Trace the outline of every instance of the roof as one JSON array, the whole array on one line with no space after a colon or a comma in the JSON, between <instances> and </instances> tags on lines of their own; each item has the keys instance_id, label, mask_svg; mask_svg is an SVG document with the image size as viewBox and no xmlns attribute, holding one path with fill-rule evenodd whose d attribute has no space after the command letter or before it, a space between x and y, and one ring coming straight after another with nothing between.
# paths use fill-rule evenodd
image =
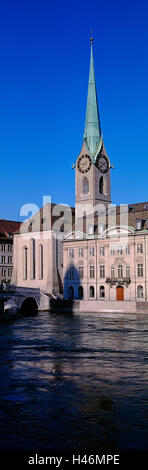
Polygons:
<instances>
[{"instance_id":1,"label":"roof","mask_svg":"<svg viewBox=\"0 0 148 470\"><path fill-rule=\"evenodd\" d=\"M43 207L33 216L23 223L23 231L21 228L21 232L35 232L53 229L53 228L57 229L54 226L55 222L58 222L59 231L63 231L64 227L63 214L64 216L65 207L68 207L72 212L72 230L75 231L75 208L69 206L52 203L50 204L48 203ZM142 219L142 229L147 231L148 211L148 202L144 202L140 203L128 204L128 226L136 229L136 219ZM107 214L95 215L94 218L95 232L97 235L98 223L105 223L108 229L108 217L109 211L107 211ZM120 206L115 206L116 212L116 225L120 225ZM19 234L20 230L19 230L21 223L19 222L12 222L15 226L14 232ZM84 222L83 232L86 233L86 228L85 217ZM90 216L90 225L92 222L92 216ZM61 227L60 222L59 222L61 218ZM51 224L49 223L51 219Z\"/></svg>"},{"instance_id":2,"label":"roof","mask_svg":"<svg viewBox=\"0 0 148 470\"><path fill-rule=\"evenodd\" d=\"M21 224L20 222L7 220L3 219L0 219L0 239L9 239L19 228Z\"/></svg>"},{"instance_id":3,"label":"roof","mask_svg":"<svg viewBox=\"0 0 148 470\"><path fill-rule=\"evenodd\" d=\"M101 149L102 144L102 140L100 120L99 114L97 94L96 88L94 68L93 52L92 47L92 42L91 44L91 49L90 66L89 75L88 92L87 99L86 116L85 121L84 140L87 148L91 155L91 156L96 157Z\"/></svg>"},{"instance_id":4,"label":"roof","mask_svg":"<svg viewBox=\"0 0 148 470\"><path fill-rule=\"evenodd\" d=\"M63 204L48 203L40 209L35 215L29 218L24 222L21 224L21 233L34 232L36 232L48 230L52 229L57 228L57 226L54 227L55 222L58 222L58 220L62 219L62 224L58 223L58 227L61 232L62 231L64 230L64 221L63 221L65 209L68 210L72 211L72 223L74 223L75 213L75 208ZM17 231L16 229L16 234L20 233L19 226Z\"/></svg>"},{"instance_id":5,"label":"roof","mask_svg":"<svg viewBox=\"0 0 148 470\"><path fill-rule=\"evenodd\" d=\"M125 220L126 225L129 227L136 229L136 223L137 219L143 220L142 221L142 230L147 230L148 232L148 202L143 202L141 203L127 204L128 210L128 221ZM109 223L109 213L109 211L111 216L111 207L108 209L105 214L105 211L100 214L95 213L94 217L94 219L92 215L88 216L87 221L88 226L89 224L89 219L90 221L90 225L94 223L94 232L97 236L98 232L98 225L102 223L106 227L104 228L108 228L108 224L112 223L111 218ZM122 205L120 206L113 206L115 211L116 216L113 220L113 225L121 225L119 224L124 225L123 220L120 221L121 211ZM86 219L84 216L83 221L83 232L86 233ZM75 230L75 225L73 224L72 230ZM126 204L122 206L126 209Z\"/></svg>"}]
</instances>

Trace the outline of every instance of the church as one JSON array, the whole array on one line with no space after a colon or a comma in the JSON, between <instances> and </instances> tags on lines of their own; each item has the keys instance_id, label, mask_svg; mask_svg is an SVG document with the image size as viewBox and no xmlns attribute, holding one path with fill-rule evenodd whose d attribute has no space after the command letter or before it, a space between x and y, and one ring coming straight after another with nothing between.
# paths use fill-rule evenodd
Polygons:
<instances>
[{"instance_id":1,"label":"church","mask_svg":"<svg viewBox=\"0 0 148 470\"><path fill-rule=\"evenodd\" d=\"M111 173L113 166L106 152L101 127L94 69L93 48L93 40L91 37L91 47L90 64L85 124L82 148L74 165L75 171L75 208L67 208L67 219L71 218L71 224L63 230L64 218L57 227L55 222L60 214L65 212L67 206L48 204L44 207L33 217L24 223L14 237L14 265L12 279L12 283L16 285L29 288L36 287L47 296L46 309L50 307L50 298L56 291L56 296L64 297L65 301L72 301L73 311L90 312L147 312L148 308L148 202L144 202L130 205L117 206L111 202Z\"/></svg>"},{"instance_id":2,"label":"church","mask_svg":"<svg viewBox=\"0 0 148 470\"><path fill-rule=\"evenodd\" d=\"M63 278L65 299L79 299L78 309L84 312L111 311L138 312L148 308L148 203L139 203L131 205L116 206L111 204L111 173L113 166L106 152L102 135L101 128L94 70L93 47L93 41L91 37L91 52L85 126L82 148L75 164L75 225L71 233L67 234L63 242L63 263L64 267Z\"/></svg>"}]
</instances>

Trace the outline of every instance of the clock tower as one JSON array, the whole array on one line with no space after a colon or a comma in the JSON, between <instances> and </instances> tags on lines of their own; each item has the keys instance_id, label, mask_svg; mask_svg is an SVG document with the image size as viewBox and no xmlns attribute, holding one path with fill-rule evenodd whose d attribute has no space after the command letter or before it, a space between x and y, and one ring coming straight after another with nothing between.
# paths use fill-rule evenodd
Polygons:
<instances>
[{"instance_id":1,"label":"clock tower","mask_svg":"<svg viewBox=\"0 0 148 470\"><path fill-rule=\"evenodd\" d=\"M82 217L82 213L86 212L86 206L89 206L89 213L94 211L96 206L101 206L106 208L111 202L110 173L110 161L105 149L101 129L98 104L94 70L93 49L93 40L91 36L91 50L90 65L88 90L85 125L84 135L82 148L76 162L75 179L75 184L76 202L75 200L76 218L78 219Z\"/></svg>"}]
</instances>

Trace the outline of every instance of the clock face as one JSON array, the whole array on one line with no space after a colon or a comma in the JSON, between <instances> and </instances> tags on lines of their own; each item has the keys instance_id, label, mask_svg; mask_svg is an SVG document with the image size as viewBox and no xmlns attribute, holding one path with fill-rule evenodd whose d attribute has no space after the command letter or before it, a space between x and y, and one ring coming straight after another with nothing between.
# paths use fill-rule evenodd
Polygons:
<instances>
[{"instance_id":1,"label":"clock face","mask_svg":"<svg viewBox=\"0 0 148 470\"><path fill-rule=\"evenodd\" d=\"M81 157L80 155L79 161L78 159L77 166L78 170L82 173L84 173L88 172L91 166L92 162L91 157L87 155L82 155Z\"/></svg>"},{"instance_id":2,"label":"clock face","mask_svg":"<svg viewBox=\"0 0 148 470\"><path fill-rule=\"evenodd\" d=\"M99 171L103 174L108 172L109 168L109 164L108 160L106 156L102 154L103 155L98 156L96 161L96 165Z\"/></svg>"}]
</instances>

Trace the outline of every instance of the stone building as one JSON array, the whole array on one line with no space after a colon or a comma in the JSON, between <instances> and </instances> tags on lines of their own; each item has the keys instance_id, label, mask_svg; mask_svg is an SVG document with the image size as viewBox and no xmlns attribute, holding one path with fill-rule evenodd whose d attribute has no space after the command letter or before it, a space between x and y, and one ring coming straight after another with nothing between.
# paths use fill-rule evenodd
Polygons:
<instances>
[{"instance_id":1,"label":"stone building","mask_svg":"<svg viewBox=\"0 0 148 470\"><path fill-rule=\"evenodd\" d=\"M63 241L64 289L64 299L79 299L80 311L108 311L113 310L136 311L140 303L145 303L147 309L148 295L148 202L118 207L111 204L111 189L110 182L112 165L106 152L102 135L96 89L92 44L91 38L91 53L87 103L84 135L82 148L75 165L75 190L76 194L75 211L75 224L71 233L67 234Z\"/></svg>"},{"instance_id":2,"label":"stone building","mask_svg":"<svg viewBox=\"0 0 148 470\"><path fill-rule=\"evenodd\" d=\"M13 238L15 231L19 229L20 225L20 223L19 222L11 221L3 219L0 219L0 283L4 281L7 282L11 280L13 267Z\"/></svg>"},{"instance_id":3,"label":"stone building","mask_svg":"<svg viewBox=\"0 0 148 470\"><path fill-rule=\"evenodd\" d=\"M48 203L32 217L26 220L22 225L14 237L14 266L12 279L12 283L16 286L30 288L40 288L41 291L50 294L56 293L58 295L63 293L63 251L61 241L64 228L64 217L61 216L70 212L72 218L74 221L74 209L67 206Z\"/></svg>"},{"instance_id":4,"label":"stone building","mask_svg":"<svg viewBox=\"0 0 148 470\"><path fill-rule=\"evenodd\" d=\"M135 312L148 307L148 202L117 207L111 203L111 171L113 167L106 152L101 129L94 70L93 51L91 38L91 53L87 103L84 135L82 148L75 165L75 191L76 195L75 208L51 204L47 204L34 216L23 224L14 237L14 265L12 281L16 286L31 288L40 288L41 292L49 294L58 293L62 294L64 289L64 298L75 302L75 308L83 312L102 311L106 312L113 311ZM64 212L64 218L60 217Z\"/></svg>"}]
</instances>

